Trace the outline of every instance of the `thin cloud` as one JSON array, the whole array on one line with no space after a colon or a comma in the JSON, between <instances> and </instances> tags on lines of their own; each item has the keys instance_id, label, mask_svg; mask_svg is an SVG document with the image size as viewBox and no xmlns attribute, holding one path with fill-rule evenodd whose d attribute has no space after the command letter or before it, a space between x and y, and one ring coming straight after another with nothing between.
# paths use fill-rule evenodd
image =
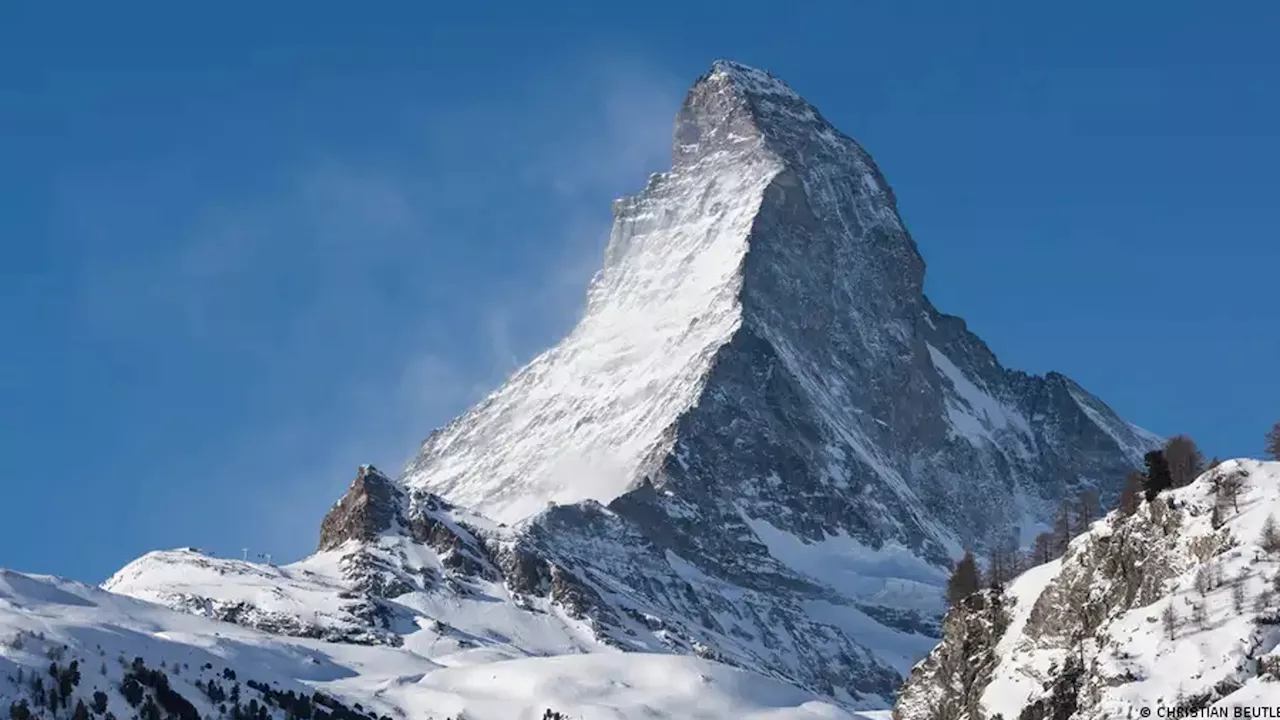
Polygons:
<instances>
[{"instance_id":1,"label":"thin cloud","mask_svg":"<svg viewBox=\"0 0 1280 720\"><path fill-rule=\"evenodd\" d=\"M471 298L479 336L478 362L467 362L436 341L428 341L416 352L407 354L390 386L373 382L362 392L364 408L354 415L367 418L340 443L345 450L331 463L333 476L344 478L352 472L354 455L393 465L386 470L397 471L432 429L439 427L484 397L531 357L564 336L578 318L585 303L587 284L599 268L611 225L610 200L642 187L648 175L669 165L671 129L681 95L674 81L634 65L596 64L588 80L591 90L586 106L574 108L582 126L564 127L565 134L548 138L544 148L530 158L527 173L553 190L555 225L534 241L544 248L541 264L494 291L488 299ZM562 102L557 95L540 92L549 112ZM516 238L522 229L513 225L509 231Z\"/></svg>"},{"instance_id":2,"label":"thin cloud","mask_svg":"<svg viewBox=\"0 0 1280 720\"><path fill-rule=\"evenodd\" d=\"M250 355L262 395L258 409L229 432L218 466L202 468L200 481L233 485L253 472L255 503L234 507L243 538L232 543L260 545L281 559L308 553L320 516L340 494L360 463L373 462L394 475L423 438L490 392L523 363L568 332L585 305L586 286L602 260L614 197L641 189L648 174L668 167L671 126L683 90L674 80L639 63L594 62L574 76L559 73L531 80L523 113L512 115L497 105L459 108L425 128L431 139L465 131L488 139L487 156L474 162L503 160L515 173L509 185L538 203L542 223L532 228L517 213L484 227L497 243L525 244L533 260L519 271L475 288L472 295L441 294L430 280L451 272L437 261L446 244L470 242L452 204L466 202L500 213L505 208L501 194L460 181L469 167L380 167L329 157L276 180L273 184L192 214L174 241L139 261L105 234L89 247L83 305L90 328L121 352L174 343L240 358ZM486 132L482 122L529 125Z\"/></svg>"},{"instance_id":3,"label":"thin cloud","mask_svg":"<svg viewBox=\"0 0 1280 720\"><path fill-rule=\"evenodd\" d=\"M600 267L612 220L609 203L616 197L640 190L649 174L668 168L670 161L671 134L684 83L635 60L610 59L579 64L588 69L583 77L542 79L533 83L533 92L551 100L550 105L567 104L564 87L587 87L585 104L562 113L572 119L563 123L525 170L533 184L549 186L557 215L555 236L535 282L512 285L492 301L487 314L495 357L524 360L562 337L577 319L585 305L587 284ZM520 363L508 362L508 374Z\"/></svg>"}]
</instances>

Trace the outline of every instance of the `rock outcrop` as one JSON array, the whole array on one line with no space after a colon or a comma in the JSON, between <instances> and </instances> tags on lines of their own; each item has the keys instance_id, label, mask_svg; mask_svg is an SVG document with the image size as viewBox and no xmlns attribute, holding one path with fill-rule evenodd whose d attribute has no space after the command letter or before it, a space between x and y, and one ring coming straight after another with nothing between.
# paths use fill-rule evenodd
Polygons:
<instances>
[{"instance_id":1,"label":"rock outcrop","mask_svg":"<svg viewBox=\"0 0 1280 720\"><path fill-rule=\"evenodd\" d=\"M372 465L362 465L346 493L325 516L321 524L318 551L323 552L337 548L349 540L372 541L382 533L392 530L400 520L399 513L402 492L396 484Z\"/></svg>"},{"instance_id":2,"label":"rock outcrop","mask_svg":"<svg viewBox=\"0 0 1280 720\"><path fill-rule=\"evenodd\" d=\"M1025 572L1000 596L986 591L961 603L947 615L942 642L914 669L897 698L894 720L1048 720L1107 720L1126 718L1142 709L1171 718L1214 707L1217 717L1239 717L1233 708L1272 705L1280 699L1273 677L1280 651L1280 529L1268 543L1266 529L1280 513L1280 464L1229 460L1188 486L1165 492L1129 516L1116 510L1073 541L1064 558Z\"/></svg>"}]
</instances>

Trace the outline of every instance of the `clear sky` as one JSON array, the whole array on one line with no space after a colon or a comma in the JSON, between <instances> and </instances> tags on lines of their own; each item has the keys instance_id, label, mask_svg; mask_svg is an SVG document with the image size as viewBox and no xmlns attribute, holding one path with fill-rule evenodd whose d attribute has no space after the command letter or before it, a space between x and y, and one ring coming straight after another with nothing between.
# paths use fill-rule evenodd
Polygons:
<instances>
[{"instance_id":1,"label":"clear sky","mask_svg":"<svg viewBox=\"0 0 1280 720\"><path fill-rule=\"evenodd\" d=\"M186 545L296 559L314 547L320 518L366 460L397 470L417 442L570 327L607 232L611 198L641 189L648 173L666 168L672 118L686 88L720 56L774 70L871 151L898 195L902 212L929 265L927 290L940 309L965 317L1008 367L1065 372L1134 421L1160 433L1191 432L1211 454L1257 455L1266 428L1280 416L1277 201L1280 184L1280 6L1270 2L667 2L636 3L0 3L0 329L0 467L3 473L0 565L97 581L145 550Z\"/></svg>"}]
</instances>

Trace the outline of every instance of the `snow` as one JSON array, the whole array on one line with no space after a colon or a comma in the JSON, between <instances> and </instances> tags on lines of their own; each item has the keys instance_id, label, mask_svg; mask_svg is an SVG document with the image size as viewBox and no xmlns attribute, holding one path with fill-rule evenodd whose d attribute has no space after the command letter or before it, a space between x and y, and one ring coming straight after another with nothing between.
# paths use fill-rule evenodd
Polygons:
<instances>
[{"instance_id":1,"label":"snow","mask_svg":"<svg viewBox=\"0 0 1280 720\"><path fill-rule=\"evenodd\" d=\"M941 590L946 581L946 571L930 564L907 548L895 543L886 543L881 549L873 549L844 534L828 535L820 542L812 542L778 529L766 521L752 518L742 514L743 519L773 556L789 567L852 598L871 600L890 606L938 612L942 611Z\"/></svg>"},{"instance_id":2,"label":"snow","mask_svg":"<svg viewBox=\"0 0 1280 720\"><path fill-rule=\"evenodd\" d=\"M503 523L514 524L554 503L563 504L592 499L606 504L630 487L648 459L670 442L668 428L697 400L717 350L727 342L742 321L739 305L740 271L755 212L779 165L767 155L720 154L660 176L645 195L619 202L605 267L593 282L584 319L562 343L536 359L480 405L426 441L418 459L407 468L403 480L408 486L428 489ZM668 196L701 198L697 203L666 203Z\"/></svg>"},{"instance_id":3,"label":"snow","mask_svg":"<svg viewBox=\"0 0 1280 720\"><path fill-rule=\"evenodd\" d=\"M425 672L436 667L426 659L390 649L332 645L315 641L282 639L230 624L220 623L58 578L26 575L0 570L0 678L0 699L11 701L22 694L14 680L18 667L43 674L55 652L65 653L64 664L79 658L84 679L79 689L87 695L95 686L109 692L112 711L120 718L134 714L113 691L123 675L123 664L141 656L150 668L186 666L188 673L169 672L172 683L206 715L216 716L217 710L199 703L205 696L190 684L201 677L200 667L212 663L215 673L230 666L245 677L300 691L307 686L321 688L338 678L396 668L399 672Z\"/></svg>"},{"instance_id":4,"label":"snow","mask_svg":"<svg viewBox=\"0 0 1280 720\"><path fill-rule=\"evenodd\" d=\"M553 708L576 718L652 718L772 720L849 719L857 717L850 712L783 683L687 656L632 654L600 656L575 656L518 660L477 667L445 670L425 675L419 682L388 688L384 695L406 706L426 705L480 720L508 720L512 718L540 718L541 708ZM527 708L524 714L513 715L511 708Z\"/></svg>"},{"instance_id":5,"label":"snow","mask_svg":"<svg viewBox=\"0 0 1280 720\"><path fill-rule=\"evenodd\" d=\"M970 379L944 353L928 343L928 350L933 364L953 388L955 395L947 404L948 415L955 430L976 446L986 442L996 443L995 431L1013 430L1020 436L1019 451L1025 455L1030 455L1030 448L1025 444L1034 437L1030 424L1022 414L1000 402Z\"/></svg>"},{"instance_id":6,"label":"snow","mask_svg":"<svg viewBox=\"0 0 1280 720\"><path fill-rule=\"evenodd\" d=\"M1216 688L1224 695L1210 703L1215 708L1280 706L1280 686L1257 676L1259 658L1280 656L1280 627L1258 619L1279 609L1280 597L1261 598L1280 571L1280 558L1268 555L1259 544L1266 518L1280 516L1280 464L1240 460L1228 461L1187 487L1164 492L1159 502L1170 501L1185 514L1178 529L1164 541L1170 543L1165 560L1172 574L1155 603L1120 611L1107 618L1086 649L1093 658L1099 701L1089 717L1124 717L1130 709L1175 704ZM1028 635L1025 630L1032 606L1089 547L1114 532L1115 513L1075 540L1066 558L1030 570L1009 586L1009 597L1014 600L1011 625L995 650L1001 661L981 699L988 712L1014 718L1029 700L1040 696L1050 665L1063 660L1069 649ZM1246 478L1237 511L1228 505L1221 533L1232 540L1222 545L1210 521L1214 500L1210 477L1214 473L1241 473ZM1203 595L1196 587L1196 574L1203 568L1216 568L1223 582L1213 581ZM1167 607L1173 608L1179 623L1173 638L1166 633L1161 617ZM1239 582L1244 600L1239 610L1232 599L1232 581ZM1192 621L1194 606L1204 606L1204 624ZM1150 512L1146 505L1138 513Z\"/></svg>"},{"instance_id":7,"label":"snow","mask_svg":"<svg viewBox=\"0 0 1280 720\"><path fill-rule=\"evenodd\" d=\"M603 267L590 286L585 314L567 338L526 366L486 400L426 440L399 480L408 488L433 492L532 536L547 507L611 502L650 479L664 493L662 507L670 519L721 513L720 499L742 491L739 510L780 522L823 506L843 509L819 520L826 537L811 543L765 522L751 525L778 564L767 570L809 578L824 590L818 603L797 602L784 583L761 594L760 607L804 610L796 619L816 619L875 650L866 666L910 664L922 642L871 620L857 606L912 612L932 620L942 609L943 557L1019 524L1028 542L1058 499L1062 467L1050 466L1040 448L1071 439L1030 424L1017 405L1023 383L993 361L952 350L981 343L941 317L923 295L923 262L897 214L891 192L868 155L777 77L736 63L719 60L694 89L677 122L672 171L651 175L641 194L614 201L615 220ZM664 622L702 625L689 603L721 604L750 584L726 571L738 567L736 539L691 537L670 543L683 551L653 568L633 553L600 547L620 568L575 558L608 603L623 597ZM737 655L826 682L821 665L847 662L788 629L782 634L798 648L780 662L770 647ZM753 436L779 444L777 453L760 453L703 429L738 422ZM695 595L689 600L649 580L669 572L686 579ZM423 614L471 617L440 596L418 607ZM1109 471L1120 457L1108 447L1086 460ZM820 485L806 498L789 491L791 484L812 478ZM518 649L555 646L556 631L543 640L520 640ZM891 396L903 382L917 385L922 398ZM945 441L938 419L971 443ZM626 517L636 539L646 536L644 521ZM591 645L566 624L569 647ZM472 619L472 626L495 637L503 633ZM731 654L733 639L708 649ZM702 547L721 556L696 557Z\"/></svg>"},{"instance_id":8,"label":"snow","mask_svg":"<svg viewBox=\"0 0 1280 720\"><path fill-rule=\"evenodd\" d=\"M215 598L228 603L243 602L265 611L283 613L321 627L341 627L345 624L339 594L345 587L337 572L338 554L321 553L293 566L276 566L233 559L212 557L188 550L153 551L130 563L102 584L106 590L166 605L184 605L194 598ZM199 614L212 615L211 608Z\"/></svg>"},{"instance_id":9,"label":"snow","mask_svg":"<svg viewBox=\"0 0 1280 720\"><path fill-rule=\"evenodd\" d=\"M1110 419L1115 415L1101 412L1095 407L1096 399L1086 398L1074 389L1070 389L1070 395L1087 417L1100 429L1113 439L1122 450L1126 452L1135 466L1142 465L1144 454L1152 449L1161 447L1166 443L1164 439L1138 426L1115 419Z\"/></svg>"},{"instance_id":10,"label":"snow","mask_svg":"<svg viewBox=\"0 0 1280 720\"><path fill-rule=\"evenodd\" d=\"M1029 569L1008 585L1006 591L1008 598L1013 600L1009 627L997 645L995 653L1001 660L1001 668L984 691L982 702L992 715L1001 713L1007 718L1018 717L1025 700L1041 687L1041 680L1049 662L1060 659L1060 653L1037 653L1034 648L1028 649L1023 633L1035 602L1048 585L1056 578L1061 566L1061 560L1054 561Z\"/></svg>"},{"instance_id":11,"label":"snow","mask_svg":"<svg viewBox=\"0 0 1280 720\"><path fill-rule=\"evenodd\" d=\"M118 572L102 586L108 590L214 618L213 607L244 602L266 619L257 625L278 625L285 618L296 618L302 624L351 633L366 630L368 625L344 609L351 605L350 582L341 572L347 553L363 551L394 556L398 566L409 572L432 571L441 576L445 571L433 551L400 538L383 538L381 547L363 548L357 544L316 555L290 565L276 567L230 559L207 558L184 551L151 552ZM565 617L562 612L537 599L520 604L501 583L472 579L464 594L447 585L405 593L383 603L395 611L398 634L406 649L442 665L462 665L525 657L600 651L606 649L582 622Z\"/></svg>"},{"instance_id":12,"label":"snow","mask_svg":"<svg viewBox=\"0 0 1280 720\"><path fill-rule=\"evenodd\" d=\"M756 97L775 97L798 102L802 98L784 82L768 72L733 61L721 59L713 62L712 75L719 75L740 86L748 93Z\"/></svg>"},{"instance_id":13,"label":"snow","mask_svg":"<svg viewBox=\"0 0 1280 720\"><path fill-rule=\"evenodd\" d=\"M463 521L503 549L517 532L547 562L569 570L610 607L580 620L546 598L519 596L491 576L451 574L436 552L392 534L278 567L173 550L144 556L108 581L107 589L211 619L237 613L242 624L292 638L272 641L311 649L336 667L330 688L410 707L466 708L469 717L513 717L513 704L561 703L592 718L644 716L833 717L831 709L689 657L620 655L616 647L706 653L829 691L840 702L869 680L887 695L895 670L905 672L933 641L884 624L926 628L940 610L945 572L920 556L960 555L960 525L977 514L955 512L946 502L975 483L980 506L1006 505L1008 486L1025 534L1046 507L1037 491L1051 492L1057 475L1034 471L1038 433L1010 403L1015 391L1004 369L954 362L972 357L927 346L939 384L921 354L923 325L941 348L953 347L922 292L923 264L899 219L889 190L868 156L776 77L721 60L711 71L696 143L675 143L675 168L649 177L643 193L614 202L615 221L603 268L591 284L584 317L566 339L530 363L482 403L426 440L399 480L408 489L429 491L476 510ZM668 465L681 425L732 423L762 397L769 415L794 391L787 417L756 425L783 446L754 467L725 470L742 446L722 456L696 447L705 436L682 435L679 462L707 496L685 492L673 474L656 479L669 518L691 519L736 507L775 560L733 575L738 554L764 562L750 537L718 538L715 522L671 544L687 555L632 552L650 529L613 515L570 539L538 538L536 518L551 505L609 503ZM757 376L775 387L729 398L713 369L755 339L767 345ZM351 591L356 554L414 587L374 599ZM807 540L760 519L794 509L806 521L830 507L820 541ZM774 210L812 212L814 221L756 234L767 190ZM943 442L935 414L938 391L954 431L975 446ZM903 381L922 381L927 402L898 402L892 392ZM760 478L767 490L717 504L737 491L740 478ZM766 588L743 578L758 568L794 582ZM788 490L808 473L819 479L812 498ZM169 641L199 645L201 635L180 629L164 632ZM433 517L467 542L458 514ZM365 647L298 639L313 635L373 644ZM768 465L795 450L803 465ZM1093 422L1111 422L1110 411L1098 405ZM732 638L708 629L715 623L738 632ZM882 611L901 612L897 620L876 620ZM794 268L773 277L760 268ZM1009 519L993 510L991 526ZM652 632L635 615L655 620Z\"/></svg>"},{"instance_id":14,"label":"snow","mask_svg":"<svg viewBox=\"0 0 1280 720\"><path fill-rule=\"evenodd\" d=\"M0 570L0 701L12 702L26 691L16 683L18 667L29 678L46 672L53 651L65 652L65 662L80 660L83 679L76 692L84 700L96 689L108 691L110 708L118 718L134 714L115 690L128 662L141 656L149 668L165 668L173 687L209 718L219 713L193 683L220 676L222 668L233 668L241 681L254 680L297 692L321 691L347 702L413 720L464 716L473 720L536 719L549 707L577 718L704 718L708 720L768 720L851 719L858 716L786 684L712 662L683 656L615 653L523 659L446 669L404 648L370 647L268 635L240 626L218 622L61 579Z\"/></svg>"},{"instance_id":15,"label":"snow","mask_svg":"<svg viewBox=\"0 0 1280 720\"><path fill-rule=\"evenodd\" d=\"M766 521L753 519L743 514L743 519L775 558L793 570L833 589L846 600L844 604L815 600L804 602L807 614L816 621L836 627L874 653L877 658L904 676L935 644L934 638L889 628L849 604L854 601L901 610L914 610L926 617L934 617L942 612L942 588L947 574L900 545L888 543L879 550L868 548L845 534L831 535L818 542L807 541L778 529Z\"/></svg>"}]
</instances>

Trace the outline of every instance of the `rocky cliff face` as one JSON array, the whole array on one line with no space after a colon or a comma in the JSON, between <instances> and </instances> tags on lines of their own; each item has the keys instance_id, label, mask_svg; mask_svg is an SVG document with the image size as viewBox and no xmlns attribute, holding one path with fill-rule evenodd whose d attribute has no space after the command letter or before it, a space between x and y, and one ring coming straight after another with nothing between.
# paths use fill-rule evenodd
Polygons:
<instances>
[{"instance_id":1,"label":"rocky cliff face","mask_svg":"<svg viewBox=\"0 0 1280 720\"><path fill-rule=\"evenodd\" d=\"M938 312L923 294L924 263L897 212L894 195L870 156L784 83L765 72L720 61L694 85L676 118L671 171L652 176L641 193L615 202L613 233L579 326L478 406L429 437L395 484L367 469L324 522L318 562L338 563L334 582L383 609L382 628L411 634L425 622L482 597L507 603L511 626L539 625L537 639L506 642L518 652L607 647L695 654L754 669L852 704L884 705L913 664L935 643L947 564L965 545L982 549L1011 536L1029 541L1061 498L1088 486L1112 500L1125 474L1158 439L1126 423L1100 401L1060 374L1037 377L1006 369L960 319ZM470 643L504 645L473 624Z\"/></svg>"},{"instance_id":2,"label":"rocky cliff face","mask_svg":"<svg viewBox=\"0 0 1280 720\"><path fill-rule=\"evenodd\" d=\"M1267 525L1280 511L1280 464L1233 460L1209 472L1189 486L1166 493L1128 517L1114 512L1073 542L1064 558L1024 573L1002 595L980 593L947 614L943 641L912 671L896 702L894 720L1043 720L1106 720L1129 717L1143 708L1169 716L1212 708L1235 718L1235 707L1274 706L1280 699L1277 652L1280 647L1280 530L1272 544L1265 541ZM1238 498L1222 488L1239 484Z\"/></svg>"},{"instance_id":3,"label":"rocky cliff face","mask_svg":"<svg viewBox=\"0 0 1280 720\"><path fill-rule=\"evenodd\" d=\"M400 490L391 480L371 465L363 465L359 470L348 491L322 520L318 550L322 552L337 548L348 540L371 541L383 533L391 530L399 521Z\"/></svg>"}]
</instances>

